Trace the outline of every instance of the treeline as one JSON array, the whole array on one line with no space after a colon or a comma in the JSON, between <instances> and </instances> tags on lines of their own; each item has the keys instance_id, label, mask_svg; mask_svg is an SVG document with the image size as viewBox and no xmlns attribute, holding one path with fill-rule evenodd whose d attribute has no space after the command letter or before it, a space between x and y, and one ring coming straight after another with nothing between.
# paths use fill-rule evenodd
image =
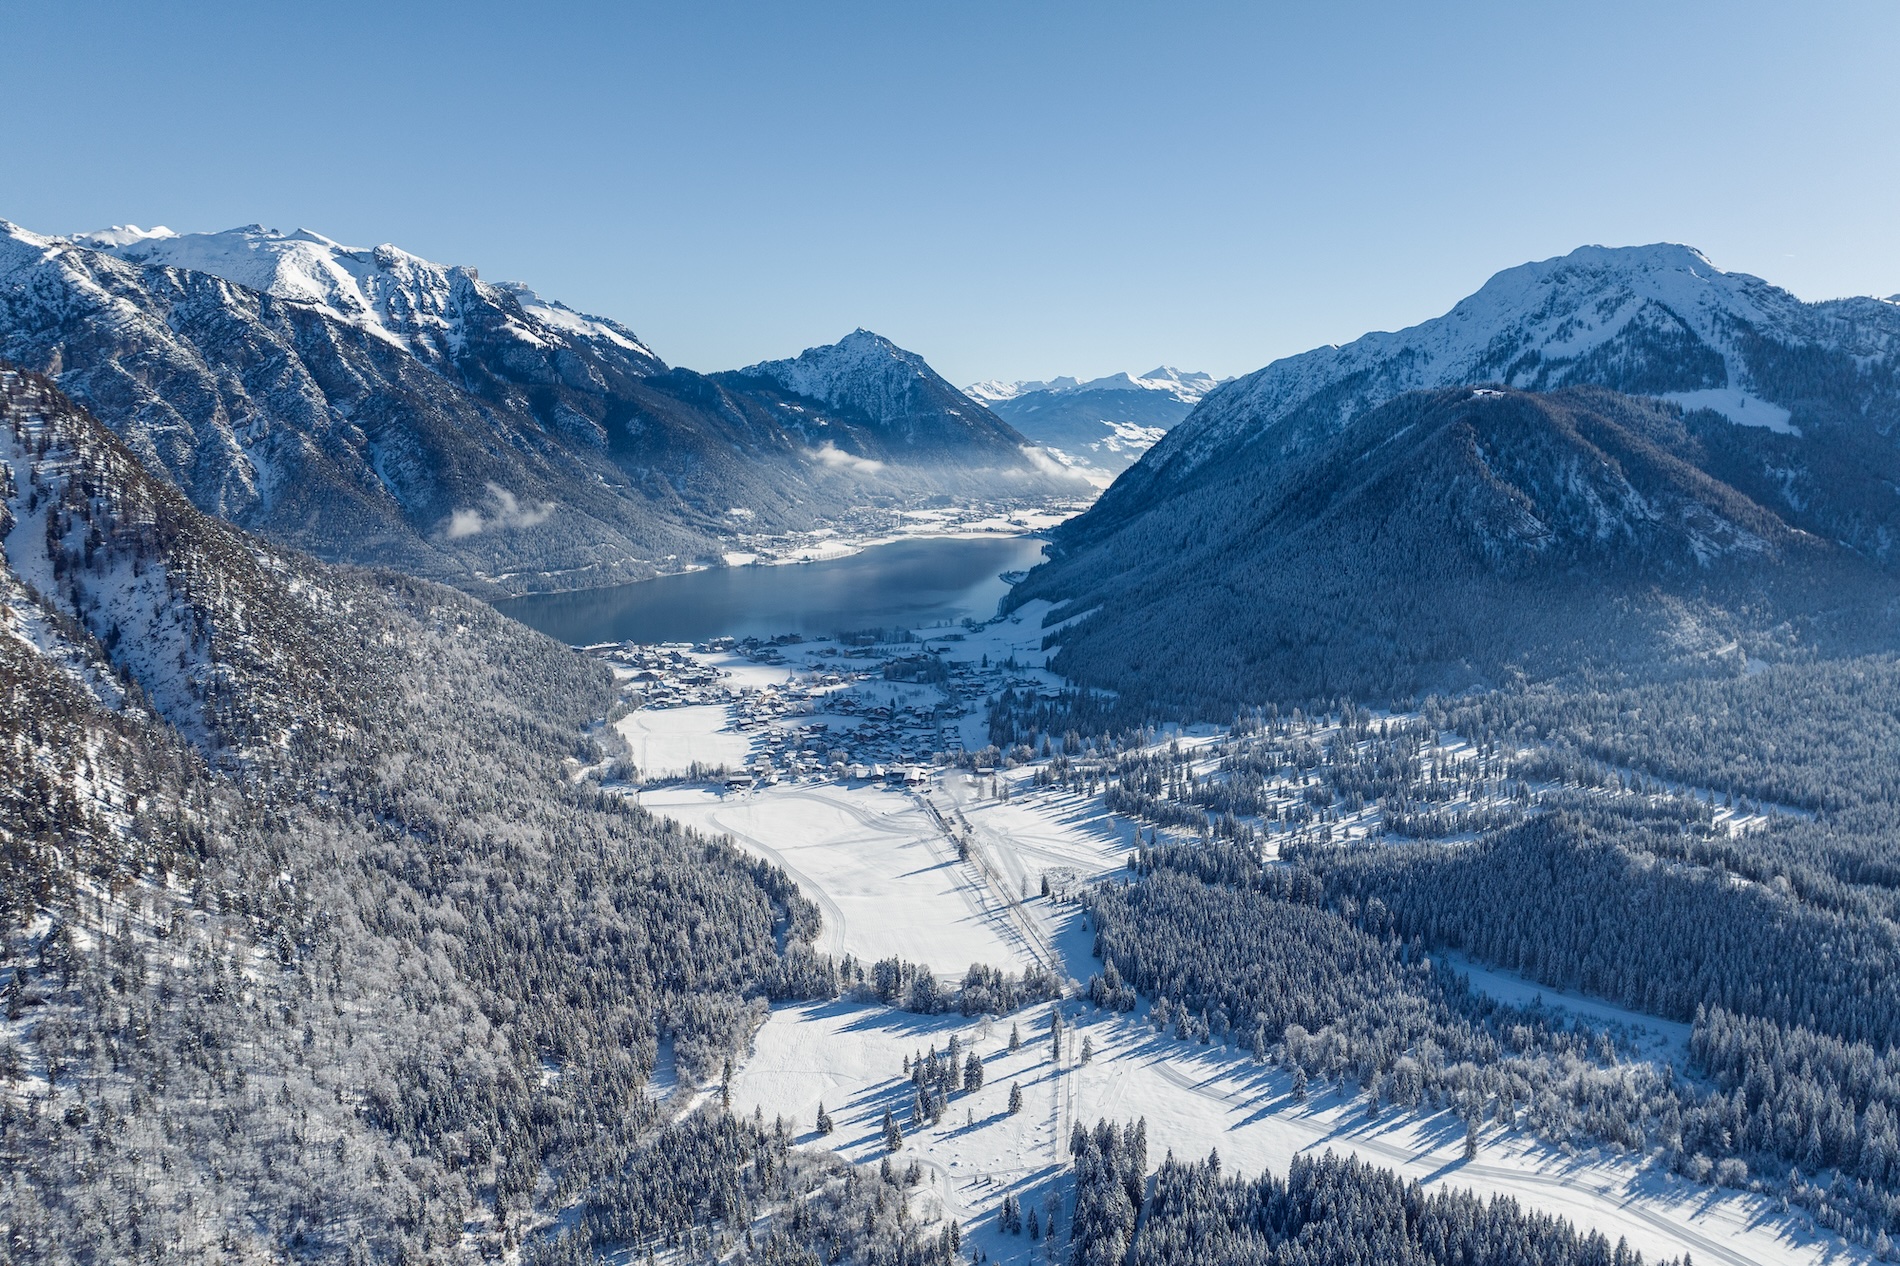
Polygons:
<instances>
[{"instance_id":1,"label":"treeline","mask_svg":"<svg viewBox=\"0 0 1900 1266\"><path fill-rule=\"evenodd\" d=\"M1072 1145L1077 1210L1071 1222L1073 1266L1403 1266L1642 1266L1644 1258L1621 1240L1613 1245L1599 1231L1580 1232L1567 1221L1526 1209L1507 1196L1484 1200L1463 1190L1425 1192L1417 1183L1351 1158L1295 1156L1284 1179L1265 1172L1256 1177L1225 1174L1217 1153L1198 1161L1163 1160L1144 1199L1144 1126L1119 1127L1103 1122L1091 1132L1077 1125Z\"/></svg>"},{"instance_id":2,"label":"treeline","mask_svg":"<svg viewBox=\"0 0 1900 1266\"><path fill-rule=\"evenodd\" d=\"M1090 982L1088 995L1100 1005L1124 1007L1130 988L1156 1001L1150 1018L1184 1040L1230 1043L1286 1068L1300 1097L1314 1081L1358 1088L1372 1114L1386 1104L1452 1110L1465 1120L1473 1145L1486 1122L1526 1128L1562 1144L1608 1143L1632 1151L1658 1150L1667 1165L1699 1181L1741 1185L1755 1177L1801 1203L1838 1234L1865 1241L1900 1226L1900 1197L1883 1177L1894 1114L1871 1046L1843 1042L1830 1063L1814 1044L1840 1040L1762 1019L1754 1041L1781 1055L1764 1060L1774 1091L1749 1094L1708 1065L1712 1085L1682 1080L1651 1064L1624 1060L1615 1028L1595 1028L1546 1009L1509 1006L1470 990L1464 979L1438 965L1385 901L1310 865L1267 867L1251 851L1216 844L1142 849L1139 882L1101 887L1089 900L1105 971ZM1390 847L1339 853L1340 864L1434 850ZM1538 932L1528 915L1511 923L1527 944L1571 934ZM1490 873L1510 875L1524 868L1491 860ZM1548 871L1527 874L1526 886L1553 882ZM1582 922L1575 945L1584 946L1595 923Z\"/></svg>"},{"instance_id":3,"label":"treeline","mask_svg":"<svg viewBox=\"0 0 1900 1266\"><path fill-rule=\"evenodd\" d=\"M1022 1007L1061 996L1061 984L1050 970L1032 963L1017 974L983 964L971 964L958 984L945 985L929 967L892 956L868 964L848 954L839 960L813 952L805 942L791 942L770 977L769 992L774 999L827 999L847 996L918 1014L935 1015L954 1011L967 1016L1008 1014Z\"/></svg>"},{"instance_id":4,"label":"treeline","mask_svg":"<svg viewBox=\"0 0 1900 1266\"><path fill-rule=\"evenodd\" d=\"M610 1255L630 1261L661 1254L674 1258L781 1266L817 1266L846 1261L862 1266L945 1266L955 1259L961 1234L953 1221L931 1231L906 1214L910 1193L889 1167L853 1166L824 1152L792 1148L792 1134L785 1122L742 1121L724 1113L698 1112L666 1128L631 1154L624 1168L606 1180L554 1234L531 1240L522 1255L523 1266L593 1266Z\"/></svg>"},{"instance_id":5,"label":"treeline","mask_svg":"<svg viewBox=\"0 0 1900 1266\"><path fill-rule=\"evenodd\" d=\"M1768 664L1748 673L1714 678L1705 676L1597 689L1555 684L1482 694L1440 706L1445 723L1468 736L1506 738L1522 744L1568 749L1661 778L1799 808L1828 811L1869 804L1900 805L1900 658L1887 654L1803 663Z\"/></svg>"},{"instance_id":6,"label":"treeline","mask_svg":"<svg viewBox=\"0 0 1900 1266\"><path fill-rule=\"evenodd\" d=\"M1785 897L1766 884L1741 884L1721 865L1682 864L1693 843L1681 830L1623 824L1577 810L1544 816L1464 845L1289 850L1288 857L1324 875L1330 899L1378 907L1399 935L1462 950L1550 985L1596 994L1643 1012L1688 1022L1699 1007L1720 1008L1886 1047L1900 1044L1900 933L1884 919L1868 919Z\"/></svg>"}]
</instances>

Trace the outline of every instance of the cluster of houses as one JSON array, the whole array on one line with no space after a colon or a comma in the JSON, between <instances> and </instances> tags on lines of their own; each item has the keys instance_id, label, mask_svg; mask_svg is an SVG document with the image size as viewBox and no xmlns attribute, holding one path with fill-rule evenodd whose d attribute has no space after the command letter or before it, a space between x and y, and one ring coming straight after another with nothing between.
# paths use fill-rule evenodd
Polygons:
<instances>
[{"instance_id":1,"label":"cluster of houses","mask_svg":"<svg viewBox=\"0 0 1900 1266\"><path fill-rule=\"evenodd\" d=\"M641 706L661 708L720 702L726 699L728 690L718 669L697 659L690 653L693 648L684 644L651 645L623 644L618 646L595 648L595 652L621 670L620 674L628 683L630 693Z\"/></svg>"},{"instance_id":2,"label":"cluster of houses","mask_svg":"<svg viewBox=\"0 0 1900 1266\"><path fill-rule=\"evenodd\" d=\"M848 782L914 786L927 782L935 755L963 748L961 719L982 708L985 695L1005 684L1032 686L1009 666L973 663L942 653L948 648L904 640L887 644L878 633L809 643L794 634L768 640L723 638L693 646L624 644L591 649L618 668L633 706L656 709L719 703L729 708L730 729L751 735L751 751L745 768L726 777L727 787L744 790L796 778L829 777ZM733 673L706 657L721 654L791 670L786 681L774 684L734 686ZM944 642L961 641L960 634L950 633Z\"/></svg>"}]
</instances>

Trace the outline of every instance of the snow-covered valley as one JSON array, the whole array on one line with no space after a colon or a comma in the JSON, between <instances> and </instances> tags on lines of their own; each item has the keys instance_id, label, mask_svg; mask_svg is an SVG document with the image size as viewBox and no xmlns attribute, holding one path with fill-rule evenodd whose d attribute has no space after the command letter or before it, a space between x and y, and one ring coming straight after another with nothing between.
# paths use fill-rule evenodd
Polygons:
<instances>
[{"instance_id":1,"label":"snow-covered valley","mask_svg":"<svg viewBox=\"0 0 1900 1266\"><path fill-rule=\"evenodd\" d=\"M800 733L812 714L855 692L890 700L884 676L838 681L837 645L800 641L777 646L670 652L731 677L735 697L724 707L703 702L622 720L621 731L646 742L654 777L712 751L748 773L730 782L627 787L647 807L781 865L823 913L816 951L866 961L896 956L954 982L972 962L1012 971L1048 965L1065 984L1064 997L1006 1015L914 1014L859 997L775 1005L726 1087L735 1113L784 1120L800 1145L828 1149L859 1165L916 1166L915 1213L924 1219L957 1219L967 1246L998 1262L1065 1258L1068 1144L1074 1125L1145 1119L1151 1156L1218 1157L1239 1172L1284 1171L1295 1155L1351 1154L1426 1185L1504 1196L1622 1240L1650 1258L1689 1254L1702 1263L1810 1263L1864 1258L1770 1192L1693 1183L1642 1152L1555 1145L1525 1126L1487 1123L1468 1157L1465 1124L1448 1106L1385 1104L1372 1113L1360 1088L1344 1082L1297 1093L1288 1069L1256 1060L1237 1034L1196 1041L1159 1022L1150 1002L1124 1013L1090 1005L1082 984L1101 969L1086 911L1072 897L1084 884L1124 882L1131 853L1153 828L1111 811L1093 785L1052 782L1053 757L886 769L796 760L803 739L761 739L775 727ZM1689 1028L1463 958L1446 959L1479 993L1616 1033L1628 1061L1684 1065ZM1059 683L1043 666L1039 609L1017 622L915 631L926 648L954 634L945 659L1011 667L980 671L975 684L992 692L1007 683L1051 693ZM982 1061L982 1088L951 1093L934 1121L908 1069L951 1048ZM1462 767L1480 789L1451 807L1467 813L1508 802L1502 785L1485 792L1484 753L1447 735L1427 756L1448 777ZM1316 822L1259 823L1268 851L1321 830L1356 839L1380 826L1373 808ZM1184 749L1190 769L1213 773L1229 731L1157 732L1153 750ZM1039 1241L1003 1231L995 1214L1008 1195L1062 1230ZM1761 819L1709 800L1710 810L1738 832ZM958 728L966 751L984 742L974 714ZM903 1134L902 1150L890 1151L885 1114ZM731 760L746 745L764 760ZM692 1103L721 1094L711 1081ZM1641 795L1604 786L1599 796ZM891 663L901 646L877 648Z\"/></svg>"}]
</instances>

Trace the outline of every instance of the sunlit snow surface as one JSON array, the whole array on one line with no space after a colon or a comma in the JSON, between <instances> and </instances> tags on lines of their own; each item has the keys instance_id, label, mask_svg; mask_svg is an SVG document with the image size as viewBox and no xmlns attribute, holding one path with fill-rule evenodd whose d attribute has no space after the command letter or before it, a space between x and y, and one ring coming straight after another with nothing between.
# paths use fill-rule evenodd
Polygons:
<instances>
[{"instance_id":1,"label":"sunlit snow surface","mask_svg":"<svg viewBox=\"0 0 1900 1266\"><path fill-rule=\"evenodd\" d=\"M1801 431L1790 423L1790 410L1731 387L1667 393L1663 398L1676 402L1688 410L1709 409L1719 413L1738 425L1762 427L1779 433L1799 435Z\"/></svg>"},{"instance_id":2,"label":"sunlit snow surface","mask_svg":"<svg viewBox=\"0 0 1900 1266\"><path fill-rule=\"evenodd\" d=\"M462 338L458 286L481 286L513 298L522 318L507 329L522 342L543 346L570 338L606 341L644 356L652 355L630 332L612 322L574 312L519 283L483 284L472 270L437 264L388 244L370 248L348 246L306 229L286 232L250 225L220 232L179 234L162 227L146 230L130 225L73 236L73 244L108 253L135 264L166 266L213 275L246 288L315 307L330 316L426 357L452 353Z\"/></svg>"},{"instance_id":3,"label":"sunlit snow surface","mask_svg":"<svg viewBox=\"0 0 1900 1266\"><path fill-rule=\"evenodd\" d=\"M1066 1185L1066 1140L1074 1122L1147 1119L1151 1160L1218 1152L1229 1171L1284 1170L1295 1154L1350 1153L1429 1184L1504 1195L1627 1242L1650 1258L1691 1253L1703 1266L1864 1261L1871 1258L1758 1195L1691 1183L1626 1155L1597 1150L1570 1155L1523 1132L1487 1127L1477 1159L1463 1159L1464 1124L1453 1114L1386 1109L1367 1119L1362 1098L1319 1089L1307 1103L1295 1102L1287 1076L1220 1045L1203 1046L1156 1033L1145 1011L1116 1016L1073 1001L1062 1004L1067 1034L1059 1061L1052 1055L1045 1004L1003 1018L922 1017L864 1003L837 1001L776 1007L731 1083L734 1110L785 1118L801 1145L827 1147L860 1164L882 1160L881 1120L888 1106L908 1137L897 1164L917 1161L925 1178L914 1208L919 1216L959 1218L967 1243L1000 1262L1043 1261L1049 1244L996 1233L994 1213L1006 1192L1041 1210L1049 1191ZM1043 875L1072 883L1119 874L1134 838L1131 824L1104 811L1099 797L1030 789L1024 768L1007 803L962 771L941 771L927 792L829 782L788 783L747 792L667 787L640 794L652 811L731 837L741 847L783 865L824 915L818 950L874 958L897 954L952 978L973 961L1013 969L1051 958L1071 980L1084 980L1099 967L1078 905L1039 896ZM1475 987L1514 1003L1541 1003L1640 1032L1649 1057L1682 1064L1687 1028L1458 959ZM986 1087L954 1097L942 1122L913 1128L905 1056L945 1048L953 1035L985 1061ZM981 629L958 654L1036 654L1039 630L1034 619ZM968 821L983 867L960 861L919 798ZM758 687L783 679L786 670L720 658ZM717 708L681 708L712 738L723 723ZM818 1136L814 1124L821 1103L836 1123L832 1135ZM1023 1110L1006 1110L1012 1083L1024 1090ZM1021 1032L1021 1050L1007 1050L1012 1025ZM1067 1251L1066 1205L1056 1253ZM1089 1064L1080 1062L1085 1037L1094 1049Z\"/></svg>"}]
</instances>

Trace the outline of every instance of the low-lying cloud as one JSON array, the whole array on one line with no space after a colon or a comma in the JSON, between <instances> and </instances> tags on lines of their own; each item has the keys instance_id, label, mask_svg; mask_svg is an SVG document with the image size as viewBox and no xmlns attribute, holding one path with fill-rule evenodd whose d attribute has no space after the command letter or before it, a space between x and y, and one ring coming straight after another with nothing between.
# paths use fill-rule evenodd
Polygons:
<instances>
[{"instance_id":1,"label":"low-lying cloud","mask_svg":"<svg viewBox=\"0 0 1900 1266\"><path fill-rule=\"evenodd\" d=\"M453 511L446 522L442 533L450 540L464 539L490 529L505 529L534 527L547 520L556 508L556 503L547 501L525 506L515 494L490 480L485 486L489 495L489 503L481 508L461 508Z\"/></svg>"},{"instance_id":2,"label":"low-lying cloud","mask_svg":"<svg viewBox=\"0 0 1900 1266\"><path fill-rule=\"evenodd\" d=\"M1023 446L1020 450L1024 457L1036 471L1045 475L1069 478L1077 478L1077 472L1040 446Z\"/></svg>"},{"instance_id":3,"label":"low-lying cloud","mask_svg":"<svg viewBox=\"0 0 1900 1266\"><path fill-rule=\"evenodd\" d=\"M847 469L860 474L874 474L885 468L883 462L849 453L828 442L820 448L808 451L809 456L814 460L828 467L836 469Z\"/></svg>"}]
</instances>

